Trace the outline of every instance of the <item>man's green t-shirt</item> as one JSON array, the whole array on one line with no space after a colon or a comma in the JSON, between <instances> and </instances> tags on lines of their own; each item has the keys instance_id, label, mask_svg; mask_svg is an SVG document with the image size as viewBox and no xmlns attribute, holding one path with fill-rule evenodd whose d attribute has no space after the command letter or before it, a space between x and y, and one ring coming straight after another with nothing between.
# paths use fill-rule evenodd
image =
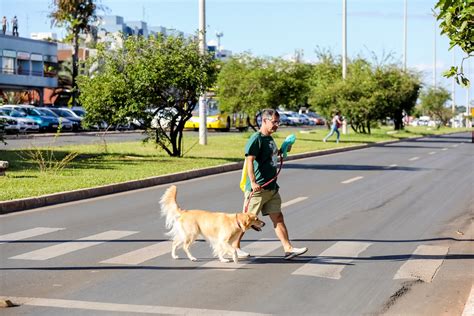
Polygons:
<instances>
[{"instance_id":1,"label":"man's green t-shirt","mask_svg":"<svg viewBox=\"0 0 474 316\"><path fill-rule=\"evenodd\" d=\"M272 137L263 135L258 131L251 136L246 145L245 150L245 156L255 156L254 165L254 170L256 181L259 185L263 185L277 174L278 160L278 149L276 144ZM275 179L264 188L266 190L274 190L278 188L278 186ZM247 177L245 189L247 192L252 190L249 177Z\"/></svg>"}]
</instances>

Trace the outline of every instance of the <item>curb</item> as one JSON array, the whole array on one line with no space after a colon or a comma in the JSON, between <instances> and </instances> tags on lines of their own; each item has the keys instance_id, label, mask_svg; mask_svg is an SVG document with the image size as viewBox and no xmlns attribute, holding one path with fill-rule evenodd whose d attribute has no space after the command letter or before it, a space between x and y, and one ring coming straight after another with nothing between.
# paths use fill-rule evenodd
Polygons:
<instances>
[{"instance_id":1,"label":"curb","mask_svg":"<svg viewBox=\"0 0 474 316\"><path fill-rule=\"evenodd\" d=\"M213 167L199 169L149 178L90 188L57 193L35 197L0 202L0 215L63 203L69 202L138 189L201 177L238 170L242 168L243 162L236 162ZM426 138L426 136L412 138L395 140L373 143L317 151L291 155L284 160L288 161L337 153L385 145L395 143L402 141L415 141L422 138ZM442 135L435 135L431 137L439 137Z\"/></svg>"}]
</instances>

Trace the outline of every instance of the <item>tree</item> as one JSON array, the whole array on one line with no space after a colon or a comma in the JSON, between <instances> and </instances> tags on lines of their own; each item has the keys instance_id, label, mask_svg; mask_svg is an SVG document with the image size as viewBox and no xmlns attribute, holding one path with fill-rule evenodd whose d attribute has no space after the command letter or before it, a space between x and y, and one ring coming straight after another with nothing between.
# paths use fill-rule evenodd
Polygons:
<instances>
[{"instance_id":1,"label":"tree","mask_svg":"<svg viewBox=\"0 0 474 316\"><path fill-rule=\"evenodd\" d=\"M447 101L451 99L450 94L446 89L442 87L435 88L430 88L426 91L422 93L420 97L421 107L421 111L429 116L436 121L438 121L437 128L448 123L452 115L451 111L445 106Z\"/></svg>"},{"instance_id":2,"label":"tree","mask_svg":"<svg viewBox=\"0 0 474 316\"><path fill-rule=\"evenodd\" d=\"M311 84L311 95L309 99L310 104L319 112L327 117L331 117L336 111L341 111L342 115L346 116L353 130L360 133L370 133L372 125L380 120L384 120L388 117L393 118L395 123L395 129L403 128L402 120L404 113L409 113L415 105L420 87L420 82L417 74L406 73L394 65L375 65L362 58L354 59L348 63L348 75L344 81L340 75L340 64L330 53L321 54L319 63L314 66Z\"/></svg>"},{"instance_id":3,"label":"tree","mask_svg":"<svg viewBox=\"0 0 474 316\"><path fill-rule=\"evenodd\" d=\"M66 27L68 33L67 40L72 42L74 49L72 59L72 83L73 93L72 91L73 105L75 106L77 102L77 86L76 79L78 75L79 63L78 59L79 49L79 37L81 33L88 32L91 26L91 23L97 20L96 12L98 8L96 4L98 0L53 0L51 7L53 11L49 14L53 24L62 27Z\"/></svg>"},{"instance_id":4,"label":"tree","mask_svg":"<svg viewBox=\"0 0 474 316\"><path fill-rule=\"evenodd\" d=\"M220 106L222 110L230 112L244 112L250 115L258 115L262 109L284 107L288 109L298 109L307 103L309 88L308 79L311 72L311 65L288 61L278 58L264 58L254 57L249 54L243 54L230 59L230 60L224 64L218 76L217 85L217 94L219 98Z\"/></svg>"},{"instance_id":5,"label":"tree","mask_svg":"<svg viewBox=\"0 0 474 316\"><path fill-rule=\"evenodd\" d=\"M474 0L439 0L435 6L435 9L439 9L439 14L437 14L437 20L441 21L440 25L441 33L447 35L450 40L450 49L456 46L460 47L466 55L459 66L451 66L450 70L449 70L443 74L447 77L455 77L456 82L465 85L469 85L469 81L465 74L464 75L463 64L464 60L473 56L474 46Z\"/></svg>"},{"instance_id":6,"label":"tree","mask_svg":"<svg viewBox=\"0 0 474 316\"><path fill-rule=\"evenodd\" d=\"M200 96L214 84L216 77L217 70L215 62L210 54L200 55L198 47L198 42L180 37L166 37L161 36L146 38L139 36L130 36L124 39L123 47L115 51L105 49L104 45L99 45L97 57L91 59L90 63L96 65L96 71L90 76L83 75L78 78L78 83L81 90L80 100L87 112L87 119L91 124L103 120L111 124L121 124L132 121L148 131L149 139L153 141L171 156L181 156L184 124L191 116Z\"/></svg>"}]
</instances>

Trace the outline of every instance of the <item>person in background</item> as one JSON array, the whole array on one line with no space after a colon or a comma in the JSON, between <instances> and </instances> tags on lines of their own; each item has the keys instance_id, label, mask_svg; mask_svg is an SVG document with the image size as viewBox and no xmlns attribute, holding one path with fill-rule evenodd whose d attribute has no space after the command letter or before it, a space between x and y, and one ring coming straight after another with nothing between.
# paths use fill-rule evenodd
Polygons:
<instances>
[{"instance_id":1,"label":"person in background","mask_svg":"<svg viewBox=\"0 0 474 316\"><path fill-rule=\"evenodd\" d=\"M2 21L2 27L3 35L7 34L6 33L7 27L7 20L6 16L3 16Z\"/></svg>"},{"instance_id":2,"label":"person in background","mask_svg":"<svg viewBox=\"0 0 474 316\"><path fill-rule=\"evenodd\" d=\"M336 143L339 143L340 135L339 129L342 125L341 117L340 115L340 111L337 111L335 115L333 116L332 121L331 129L330 131L323 140L323 142L326 142L328 138L332 136L335 132L337 136Z\"/></svg>"},{"instance_id":3,"label":"person in background","mask_svg":"<svg viewBox=\"0 0 474 316\"><path fill-rule=\"evenodd\" d=\"M14 16L14 18L12 20L12 35L15 36L19 36L18 31L18 21L16 16Z\"/></svg>"},{"instance_id":4,"label":"person in background","mask_svg":"<svg viewBox=\"0 0 474 316\"><path fill-rule=\"evenodd\" d=\"M278 166L278 157L279 150L271 134L275 133L280 123L280 115L276 110L270 109L266 109L262 111L262 123L259 131L253 134L248 141L245 148L246 163L248 175L245 188L244 210L257 215L261 212L264 216L268 215L273 223L275 232L282 244L285 252L284 259L288 260L305 253L309 248L296 248L292 246L281 209L282 202L279 192L279 187L276 182L276 178ZM240 248L240 242L244 234L243 231L232 244L236 251L239 258L249 257L251 255ZM290 146L287 151L291 150Z\"/></svg>"}]
</instances>

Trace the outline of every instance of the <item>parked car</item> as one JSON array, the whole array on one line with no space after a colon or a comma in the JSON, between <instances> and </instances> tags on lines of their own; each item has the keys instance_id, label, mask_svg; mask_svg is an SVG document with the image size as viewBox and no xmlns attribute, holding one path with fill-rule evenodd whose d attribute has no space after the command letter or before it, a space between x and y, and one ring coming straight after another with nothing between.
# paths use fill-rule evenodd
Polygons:
<instances>
[{"instance_id":1,"label":"parked car","mask_svg":"<svg viewBox=\"0 0 474 316\"><path fill-rule=\"evenodd\" d=\"M311 120L316 124L314 125L325 125L326 123L325 119L318 114L314 112L308 112L306 113L305 113L309 118Z\"/></svg>"},{"instance_id":2,"label":"parked car","mask_svg":"<svg viewBox=\"0 0 474 316\"><path fill-rule=\"evenodd\" d=\"M48 108L42 107L38 107L37 110L44 114L46 116L50 116L55 117L59 120L61 128L61 130L66 131L72 131L73 129L73 122L66 118L61 117L57 114Z\"/></svg>"},{"instance_id":3,"label":"parked car","mask_svg":"<svg viewBox=\"0 0 474 316\"><path fill-rule=\"evenodd\" d=\"M79 116L75 112L68 108L56 108L52 107L48 109L50 110L60 117L68 120L72 122L73 126L73 131L77 131L82 130L82 123L83 117Z\"/></svg>"},{"instance_id":4,"label":"parked car","mask_svg":"<svg viewBox=\"0 0 474 316\"><path fill-rule=\"evenodd\" d=\"M39 111L36 107L28 105L5 105L1 108L13 109L26 114L26 118L32 119L37 122L40 128L40 131L56 131L59 125L59 121L56 116L52 116L46 115Z\"/></svg>"},{"instance_id":5,"label":"parked car","mask_svg":"<svg viewBox=\"0 0 474 316\"><path fill-rule=\"evenodd\" d=\"M0 121L2 132L9 134L18 134L20 131L19 123L18 122L15 118L8 116L0 115Z\"/></svg>"},{"instance_id":6,"label":"parked car","mask_svg":"<svg viewBox=\"0 0 474 316\"><path fill-rule=\"evenodd\" d=\"M26 117L26 114L23 113L16 110L4 108L0 108L0 115L3 116L14 118L18 122L19 132L38 132L39 130L39 124L35 121Z\"/></svg>"},{"instance_id":7,"label":"parked car","mask_svg":"<svg viewBox=\"0 0 474 316\"><path fill-rule=\"evenodd\" d=\"M281 113L285 114L292 123L291 125L302 125L303 123L302 119L299 117L298 113L290 111L284 111Z\"/></svg>"},{"instance_id":8,"label":"parked car","mask_svg":"<svg viewBox=\"0 0 474 316\"><path fill-rule=\"evenodd\" d=\"M279 112L280 118L280 125L287 125L285 126L293 125L292 121L290 121L290 120L286 114L282 113Z\"/></svg>"}]
</instances>

